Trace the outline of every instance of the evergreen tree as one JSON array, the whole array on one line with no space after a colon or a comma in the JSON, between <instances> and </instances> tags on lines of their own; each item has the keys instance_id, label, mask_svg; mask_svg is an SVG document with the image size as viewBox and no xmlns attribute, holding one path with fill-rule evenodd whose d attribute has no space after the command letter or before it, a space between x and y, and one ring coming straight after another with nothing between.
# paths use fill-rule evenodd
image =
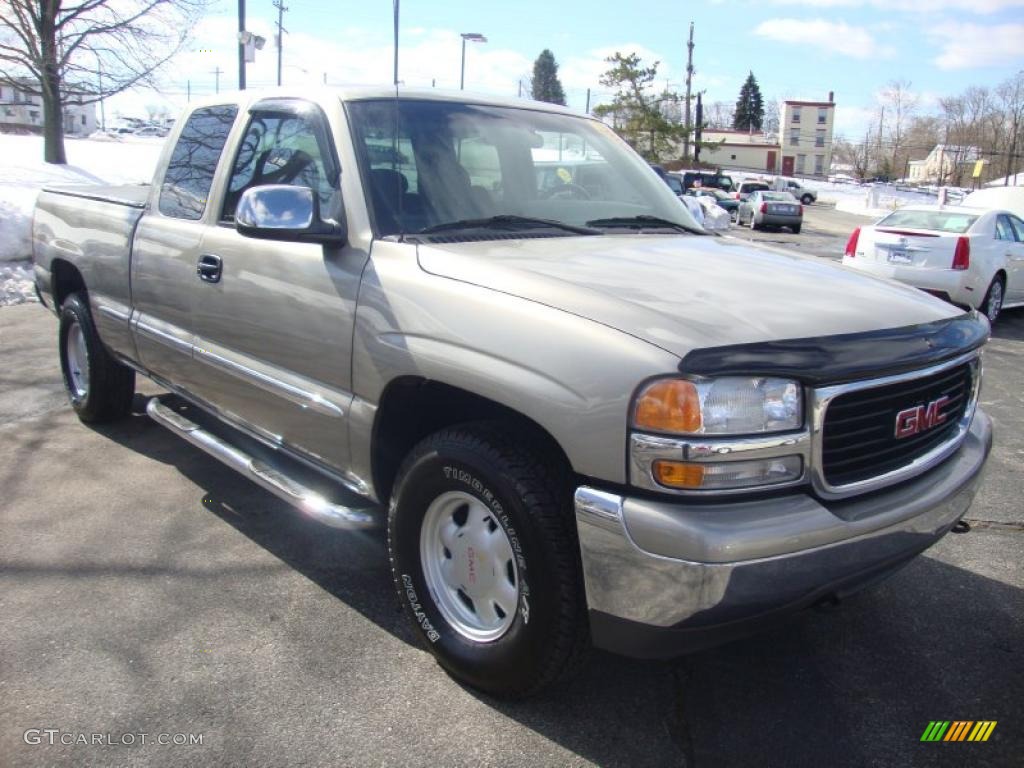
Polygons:
<instances>
[{"instance_id":1,"label":"evergreen tree","mask_svg":"<svg viewBox=\"0 0 1024 768\"><path fill-rule=\"evenodd\" d=\"M558 78L558 66L552 52L548 49L544 49L537 58L534 64L531 82L531 93L534 100L542 101L562 105L566 104L564 89Z\"/></svg>"},{"instance_id":2,"label":"evergreen tree","mask_svg":"<svg viewBox=\"0 0 1024 768\"><path fill-rule=\"evenodd\" d=\"M605 60L612 66L600 79L602 85L617 89L611 104L598 105L592 112L601 119L611 119L613 129L651 163L676 158L680 155L680 144L689 132L682 123L672 119L673 113L678 114L678 106L682 99L680 95L666 90L660 94L653 90L659 62L645 68L636 52L625 56L618 52Z\"/></svg>"},{"instance_id":3,"label":"evergreen tree","mask_svg":"<svg viewBox=\"0 0 1024 768\"><path fill-rule=\"evenodd\" d=\"M733 126L737 130L762 130L765 112L762 95L756 79L751 71L743 85L736 103Z\"/></svg>"}]
</instances>

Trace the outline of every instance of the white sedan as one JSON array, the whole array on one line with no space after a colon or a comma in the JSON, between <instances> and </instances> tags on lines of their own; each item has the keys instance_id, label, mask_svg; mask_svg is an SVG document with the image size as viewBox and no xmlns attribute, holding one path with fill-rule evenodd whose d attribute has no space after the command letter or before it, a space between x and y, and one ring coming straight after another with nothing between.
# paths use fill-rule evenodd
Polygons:
<instances>
[{"instance_id":1,"label":"white sedan","mask_svg":"<svg viewBox=\"0 0 1024 768\"><path fill-rule=\"evenodd\" d=\"M957 305L979 309L994 323L1003 307L1024 306L1024 220L1006 210L989 210L956 206L909 206L893 212L872 226L859 227L850 236L843 259L843 265L879 276L894 279L926 291Z\"/></svg>"}]
</instances>

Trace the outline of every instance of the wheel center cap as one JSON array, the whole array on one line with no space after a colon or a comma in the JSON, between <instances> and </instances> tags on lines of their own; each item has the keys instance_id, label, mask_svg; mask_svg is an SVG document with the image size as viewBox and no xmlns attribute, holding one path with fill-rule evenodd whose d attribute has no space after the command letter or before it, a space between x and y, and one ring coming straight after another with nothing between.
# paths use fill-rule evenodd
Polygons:
<instances>
[{"instance_id":1,"label":"wheel center cap","mask_svg":"<svg viewBox=\"0 0 1024 768\"><path fill-rule=\"evenodd\" d=\"M491 560L486 553L468 543L467 545L458 549L454 554L456 570L461 586L470 597L476 597L487 593L493 588L494 576Z\"/></svg>"}]
</instances>

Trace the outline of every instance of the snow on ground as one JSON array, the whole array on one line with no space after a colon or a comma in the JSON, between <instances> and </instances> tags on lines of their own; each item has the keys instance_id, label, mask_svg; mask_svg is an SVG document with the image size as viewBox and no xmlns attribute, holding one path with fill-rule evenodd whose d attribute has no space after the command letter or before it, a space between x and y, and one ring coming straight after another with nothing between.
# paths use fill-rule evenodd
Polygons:
<instances>
[{"instance_id":1,"label":"snow on ground","mask_svg":"<svg viewBox=\"0 0 1024 768\"><path fill-rule=\"evenodd\" d=\"M35 300L31 264L27 261L31 256L31 217L38 192L43 186L148 183L155 169L164 140L129 137L120 141L66 138L68 164L63 166L43 162L43 142L42 137L0 134L0 200L0 306Z\"/></svg>"},{"instance_id":2,"label":"snow on ground","mask_svg":"<svg viewBox=\"0 0 1024 768\"><path fill-rule=\"evenodd\" d=\"M0 306L4 306L23 303L37 300L35 295L31 263L26 261L16 261L14 262L0 262Z\"/></svg>"},{"instance_id":3,"label":"snow on ground","mask_svg":"<svg viewBox=\"0 0 1024 768\"><path fill-rule=\"evenodd\" d=\"M43 142L42 137L0 134L0 207L0 261L27 259L31 256L30 236L32 211L38 191L45 185L123 184L148 182L157 163L164 140L133 138L120 141L66 138L68 164L63 166L48 164L43 161Z\"/></svg>"}]
</instances>

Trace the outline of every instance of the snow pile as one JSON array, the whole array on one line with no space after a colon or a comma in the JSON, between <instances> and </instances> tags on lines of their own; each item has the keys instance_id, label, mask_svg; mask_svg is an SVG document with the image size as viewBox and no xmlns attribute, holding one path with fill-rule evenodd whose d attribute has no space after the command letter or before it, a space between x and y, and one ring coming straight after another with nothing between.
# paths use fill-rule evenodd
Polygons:
<instances>
[{"instance_id":1,"label":"snow pile","mask_svg":"<svg viewBox=\"0 0 1024 768\"><path fill-rule=\"evenodd\" d=\"M4 306L38 300L35 295L31 263L24 261L16 262L0 262L0 306Z\"/></svg>"},{"instance_id":2,"label":"snow pile","mask_svg":"<svg viewBox=\"0 0 1024 768\"><path fill-rule=\"evenodd\" d=\"M163 139L134 139L121 141L98 141L87 139L66 139L66 146L69 163L64 166L43 163L43 142L42 137L0 134L0 157L5 158L0 168L0 262L31 258L31 216L38 190L47 185L76 185L144 183L150 180L163 144Z\"/></svg>"}]
</instances>

